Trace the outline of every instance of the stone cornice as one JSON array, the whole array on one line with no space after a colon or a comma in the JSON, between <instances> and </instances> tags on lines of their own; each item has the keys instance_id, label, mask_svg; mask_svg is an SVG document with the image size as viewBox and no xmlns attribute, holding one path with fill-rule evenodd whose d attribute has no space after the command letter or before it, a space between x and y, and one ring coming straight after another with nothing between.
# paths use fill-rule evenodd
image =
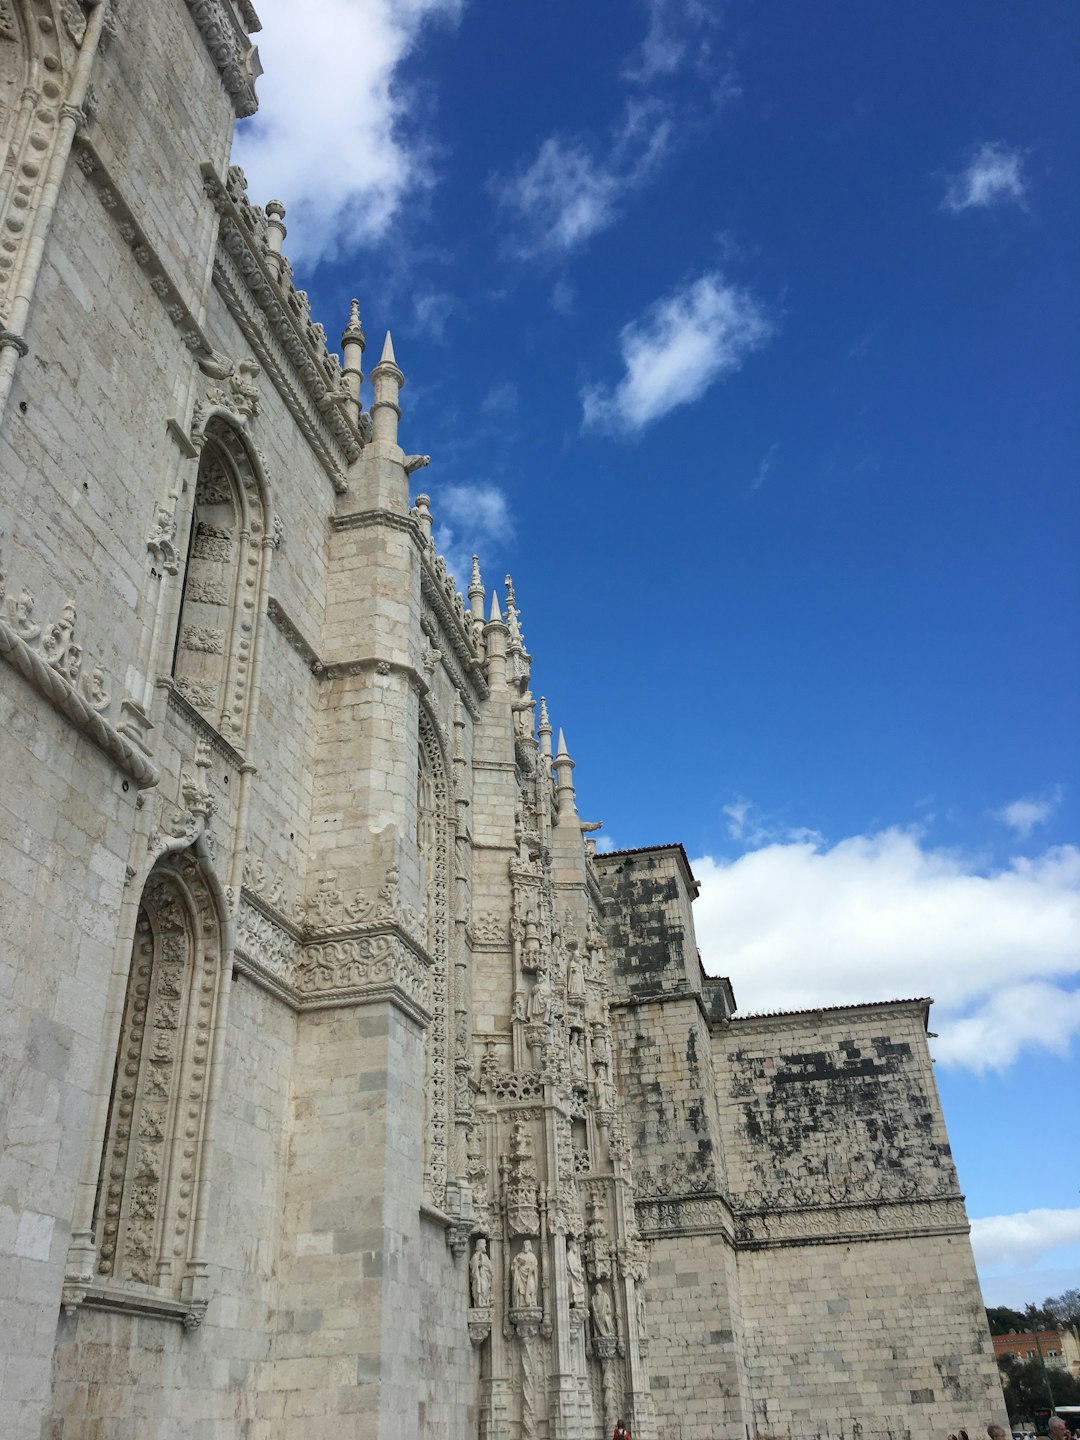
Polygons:
<instances>
[{"instance_id":1,"label":"stone cornice","mask_svg":"<svg viewBox=\"0 0 1080 1440\"><path fill-rule=\"evenodd\" d=\"M337 661L326 661L319 656L314 647L302 634L277 599L271 597L268 603L267 614L284 638L301 657L314 676L320 680L330 680L349 675L358 675L371 670L383 675L396 674L404 676L420 696L428 694L428 684L414 667L374 655L352 655Z\"/></svg>"},{"instance_id":2,"label":"stone cornice","mask_svg":"<svg viewBox=\"0 0 1080 1440\"><path fill-rule=\"evenodd\" d=\"M419 526L413 517L386 508L373 507L365 509L331 516L330 521L332 529L340 531L378 526L396 529L409 534L420 546Z\"/></svg>"},{"instance_id":3,"label":"stone cornice","mask_svg":"<svg viewBox=\"0 0 1080 1440\"><path fill-rule=\"evenodd\" d=\"M481 662L472 647L425 549L421 554L421 596L431 616L438 626L438 638L445 663L449 661L447 646L459 668L456 677L448 662L448 671L466 702L474 719L480 718L473 711L469 701L486 700L490 693Z\"/></svg>"},{"instance_id":4,"label":"stone cornice","mask_svg":"<svg viewBox=\"0 0 1080 1440\"><path fill-rule=\"evenodd\" d=\"M322 678L326 668L312 644L308 641L277 599L271 596L268 601L267 613L269 618L290 645L294 649L314 675Z\"/></svg>"},{"instance_id":5,"label":"stone cornice","mask_svg":"<svg viewBox=\"0 0 1080 1440\"><path fill-rule=\"evenodd\" d=\"M394 1004L418 1025L427 1026L431 1017L429 1004L431 957L399 924L394 921L301 932L277 916L245 887L242 891L237 919L237 938L233 958L234 967L298 1012L388 1001Z\"/></svg>"},{"instance_id":6,"label":"stone cornice","mask_svg":"<svg viewBox=\"0 0 1080 1440\"><path fill-rule=\"evenodd\" d=\"M241 14L237 16L232 5L223 0L186 0L188 8L220 76L237 118L244 118L255 113L259 105L253 85L259 71L253 62L256 54L242 25L253 31L261 28L258 18L248 0L239 0Z\"/></svg>"},{"instance_id":7,"label":"stone cornice","mask_svg":"<svg viewBox=\"0 0 1080 1440\"><path fill-rule=\"evenodd\" d=\"M106 720L70 681L25 642L4 618L0 615L0 655L60 714L87 737L113 764L133 779L140 790L157 786L160 778L159 768L148 757Z\"/></svg>"},{"instance_id":8,"label":"stone cornice","mask_svg":"<svg viewBox=\"0 0 1080 1440\"><path fill-rule=\"evenodd\" d=\"M733 1245L735 1244L735 1219L727 1200L717 1192L676 1195L639 1195L635 1197L635 1212L642 1238L660 1238L666 1235L678 1235L720 1233Z\"/></svg>"},{"instance_id":9,"label":"stone cornice","mask_svg":"<svg viewBox=\"0 0 1080 1440\"><path fill-rule=\"evenodd\" d=\"M295 401L295 388L287 383L283 367L264 341L264 325L289 361L318 416L348 463L358 458L364 445L362 435L349 417L350 393L344 388L339 360L326 349L324 330L312 322L306 293L295 289L287 277L279 283L270 274L258 233L260 223L265 224L264 213L245 199L243 174L234 166L224 181L208 162L200 167L205 189L220 218L215 280L232 312L286 402ZM239 281L262 314L258 323L244 304L223 260L223 254L232 260ZM293 413L314 447L318 428L304 406L301 414ZM343 474L334 486L342 491L345 487ZM266 360L258 350L260 343L266 351Z\"/></svg>"},{"instance_id":10,"label":"stone cornice","mask_svg":"<svg viewBox=\"0 0 1080 1440\"><path fill-rule=\"evenodd\" d=\"M766 1209L755 1212L738 1212L736 1218L736 1238L739 1249L756 1249L798 1245L849 1243L853 1241L904 1238L933 1234L967 1235L969 1228L962 1197L954 1196L930 1199L830 1205L785 1209Z\"/></svg>"},{"instance_id":11,"label":"stone cornice","mask_svg":"<svg viewBox=\"0 0 1080 1440\"><path fill-rule=\"evenodd\" d=\"M335 493L344 494L348 489L343 458L329 429L325 426L306 385L293 383L293 368L272 331L268 331L263 320L253 312L253 304L236 266L230 257L219 252L214 265L214 282L227 307L311 448L315 457L331 482Z\"/></svg>"}]
</instances>

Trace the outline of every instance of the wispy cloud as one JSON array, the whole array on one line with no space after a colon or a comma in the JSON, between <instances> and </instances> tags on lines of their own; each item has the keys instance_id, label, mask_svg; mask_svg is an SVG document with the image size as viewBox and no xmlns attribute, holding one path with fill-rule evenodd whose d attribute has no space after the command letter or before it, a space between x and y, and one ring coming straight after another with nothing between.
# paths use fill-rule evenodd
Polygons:
<instances>
[{"instance_id":1,"label":"wispy cloud","mask_svg":"<svg viewBox=\"0 0 1080 1440\"><path fill-rule=\"evenodd\" d=\"M440 344L447 343L447 327L452 316L460 308L459 302L455 296L447 292L432 289L419 291L413 298L413 309L416 326L424 339Z\"/></svg>"},{"instance_id":2,"label":"wispy cloud","mask_svg":"<svg viewBox=\"0 0 1080 1440\"><path fill-rule=\"evenodd\" d=\"M573 286L564 277L560 277L553 285L551 295L551 304L555 312L565 317L569 316L573 313L576 302L576 292Z\"/></svg>"},{"instance_id":3,"label":"wispy cloud","mask_svg":"<svg viewBox=\"0 0 1080 1440\"><path fill-rule=\"evenodd\" d=\"M778 449L778 444L773 442L759 463L757 470L751 482L751 490L756 491L764 485L772 469Z\"/></svg>"},{"instance_id":4,"label":"wispy cloud","mask_svg":"<svg viewBox=\"0 0 1080 1440\"><path fill-rule=\"evenodd\" d=\"M399 67L416 45L425 27L437 18L455 19L462 0L319 0L319 5L296 5L293 0L259 0L263 28L258 42L266 73L259 80L260 113L238 128L235 156L248 174L252 198L262 203L274 196L286 203L290 259L309 265L334 257L346 246L368 243L384 235L408 195L432 182L425 143L407 128L408 100L398 78Z\"/></svg>"},{"instance_id":5,"label":"wispy cloud","mask_svg":"<svg viewBox=\"0 0 1080 1440\"><path fill-rule=\"evenodd\" d=\"M473 553L483 556L486 546L505 543L513 537L513 522L506 493L497 486L489 483L464 483L440 488L433 496L434 536L436 545L463 594L468 584Z\"/></svg>"},{"instance_id":6,"label":"wispy cloud","mask_svg":"<svg viewBox=\"0 0 1080 1440\"><path fill-rule=\"evenodd\" d=\"M519 393L515 383L508 381L495 383L485 394L480 403L481 412L490 416L504 416L512 414L517 410L519 402Z\"/></svg>"},{"instance_id":7,"label":"wispy cloud","mask_svg":"<svg viewBox=\"0 0 1080 1440\"><path fill-rule=\"evenodd\" d=\"M1053 814L1059 805L1063 796L1062 787L1057 786L1041 797L1022 797L1006 805L995 813L996 817L1007 826L1021 839L1026 839L1037 825L1045 823Z\"/></svg>"},{"instance_id":8,"label":"wispy cloud","mask_svg":"<svg viewBox=\"0 0 1080 1440\"><path fill-rule=\"evenodd\" d=\"M599 385L586 387L581 394L585 425L631 435L681 405L697 400L716 380L741 368L748 356L764 344L774 330L761 304L748 291L728 283L718 273L708 273L652 305L643 317L625 326L618 337L625 374L614 387Z\"/></svg>"},{"instance_id":9,"label":"wispy cloud","mask_svg":"<svg viewBox=\"0 0 1080 1440\"><path fill-rule=\"evenodd\" d=\"M718 25L720 8L715 3L707 4L702 0L644 0L647 19L646 34L624 70L624 77L631 81L649 84L660 78L672 76L692 57L699 64L709 56L709 33Z\"/></svg>"},{"instance_id":10,"label":"wispy cloud","mask_svg":"<svg viewBox=\"0 0 1080 1440\"><path fill-rule=\"evenodd\" d=\"M730 862L707 855L692 862L702 890L694 911L699 943L707 968L730 975L742 1010L791 1008L920 994L935 997L936 1056L944 1063L978 1070L1007 1067L1028 1046L1063 1055L1080 1027L1080 848L1065 845L987 872L972 857L927 845L919 832L893 828L828 844L819 835L769 841ZM742 800L724 810L727 825L752 844L756 828L751 807Z\"/></svg>"},{"instance_id":11,"label":"wispy cloud","mask_svg":"<svg viewBox=\"0 0 1080 1440\"><path fill-rule=\"evenodd\" d=\"M971 1223L971 1243L980 1269L1002 1266L1027 1267L1053 1251L1080 1244L1080 1207L1060 1209L1036 1209L1025 1212L974 1219Z\"/></svg>"},{"instance_id":12,"label":"wispy cloud","mask_svg":"<svg viewBox=\"0 0 1080 1440\"><path fill-rule=\"evenodd\" d=\"M520 171L508 177L496 177L491 183L493 194L512 220L511 247L522 257L572 252L616 220L624 196L646 183L657 170L673 139L673 120L667 108L655 100L629 102L619 126L604 151L586 139L552 135L544 140L534 158Z\"/></svg>"},{"instance_id":13,"label":"wispy cloud","mask_svg":"<svg viewBox=\"0 0 1080 1440\"><path fill-rule=\"evenodd\" d=\"M978 146L966 168L951 178L943 202L945 209L958 212L972 208L985 208L1008 203L1023 204L1026 188L1022 172L1024 155L1022 151L999 142L987 142Z\"/></svg>"}]
</instances>

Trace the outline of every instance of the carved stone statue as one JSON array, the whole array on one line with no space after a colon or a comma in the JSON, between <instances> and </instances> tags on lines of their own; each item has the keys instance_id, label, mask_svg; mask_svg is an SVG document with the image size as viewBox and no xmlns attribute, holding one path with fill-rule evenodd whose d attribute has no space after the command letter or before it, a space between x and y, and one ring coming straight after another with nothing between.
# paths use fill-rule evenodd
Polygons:
<instances>
[{"instance_id":1,"label":"carved stone statue","mask_svg":"<svg viewBox=\"0 0 1080 1440\"><path fill-rule=\"evenodd\" d=\"M545 1023L549 1017L551 992L550 985L546 972L541 972L538 976L535 986L529 998L527 1014L529 1021L535 1023Z\"/></svg>"},{"instance_id":2,"label":"carved stone statue","mask_svg":"<svg viewBox=\"0 0 1080 1440\"><path fill-rule=\"evenodd\" d=\"M530 1239L526 1239L521 1250L514 1260L511 1267L511 1303L514 1308L536 1308L538 1304L538 1262Z\"/></svg>"},{"instance_id":3,"label":"carved stone statue","mask_svg":"<svg viewBox=\"0 0 1080 1440\"><path fill-rule=\"evenodd\" d=\"M470 1263L470 1282L473 1307L481 1308L490 1306L492 1302L492 1264L487 1252L487 1241L482 1238L477 1241Z\"/></svg>"},{"instance_id":4,"label":"carved stone statue","mask_svg":"<svg viewBox=\"0 0 1080 1440\"><path fill-rule=\"evenodd\" d=\"M567 987L567 996L572 1000L585 998L585 989L583 968L576 944L569 951Z\"/></svg>"},{"instance_id":5,"label":"carved stone statue","mask_svg":"<svg viewBox=\"0 0 1080 1440\"><path fill-rule=\"evenodd\" d=\"M577 1240L572 1237L567 1241L566 1254L567 1271L570 1285L570 1302L572 1307L582 1309L586 1307L586 1289L584 1271Z\"/></svg>"},{"instance_id":6,"label":"carved stone statue","mask_svg":"<svg viewBox=\"0 0 1080 1440\"><path fill-rule=\"evenodd\" d=\"M639 1280L636 1285L635 1295L638 1336L642 1340L648 1340L647 1309L644 1283Z\"/></svg>"},{"instance_id":7,"label":"carved stone statue","mask_svg":"<svg viewBox=\"0 0 1080 1440\"><path fill-rule=\"evenodd\" d=\"M570 1039L570 1052L569 1057L572 1080L584 1082L586 1077L586 1069L583 1034L579 1031L572 1031Z\"/></svg>"},{"instance_id":8,"label":"carved stone statue","mask_svg":"<svg viewBox=\"0 0 1080 1440\"><path fill-rule=\"evenodd\" d=\"M591 1306L594 1331L597 1336L604 1337L612 1337L615 1333L614 1313L611 1295L606 1285L600 1284L594 1288Z\"/></svg>"}]
</instances>

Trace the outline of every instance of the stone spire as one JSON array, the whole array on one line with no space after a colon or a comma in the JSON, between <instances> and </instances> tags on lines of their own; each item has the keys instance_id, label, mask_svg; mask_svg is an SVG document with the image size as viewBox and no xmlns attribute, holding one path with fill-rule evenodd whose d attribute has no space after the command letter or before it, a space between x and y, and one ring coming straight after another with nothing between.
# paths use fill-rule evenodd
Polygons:
<instances>
[{"instance_id":1,"label":"stone spire","mask_svg":"<svg viewBox=\"0 0 1080 1440\"><path fill-rule=\"evenodd\" d=\"M553 764L556 777L556 787L560 810L560 823L568 817L577 815L575 791L571 776L574 764L567 750L564 732L560 726L556 755Z\"/></svg>"},{"instance_id":2,"label":"stone spire","mask_svg":"<svg viewBox=\"0 0 1080 1440\"><path fill-rule=\"evenodd\" d=\"M492 691L505 686L507 673L507 648L508 628L502 616L496 591L492 591L490 617L484 628L484 632L488 661L488 684Z\"/></svg>"},{"instance_id":3,"label":"stone spire","mask_svg":"<svg viewBox=\"0 0 1080 1440\"><path fill-rule=\"evenodd\" d=\"M540 697L539 721L537 732L539 738L541 753L545 760L550 762L552 755L552 748L551 744L552 728L550 721L545 697Z\"/></svg>"},{"instance_id":4,"label":"stone spire","mask_svg":"<svg viewBox=\"0 0 1080 1440\"><path fill-rule=\"evenodd\" d=\"M372 438L375 445L398 446L398 427L401 411L398 400L406 379L397 364L390 332L387 331L381 358L371 373L375 396L371 409L373 432Z\"/></svg>"},{"instance_id":5,"label":"stone spire","mask_svg":"<svg viewBox=\"0 0 1080 1440\"><path fill-rule=\"evenodd\" d=\"M350 313L349 320L341 339L344 362L342 371L345 386L351 398L354 422L358 424L361 416L362 357L366 346L366 342L360 319L358 299L353 298L350 303Z\"/></svg>"},{"instance_id":6,"label":"stone spire","mask_svg":"<svg viewBox=\"0 0 1080 1440\"><path fill-rule=\"evenodd\" d=\"M478 557L473 555L470 581L467 593L470 606L470 614L474 630L482 629L484 623L484 602L487 595L482 581Z\"/></svg>"},{"instance_id":7,"label":"stone spire","mask_svg":"<svg viewBox=\"0 0 1080 1440\"><path fill-rule=\"evenodd\" d=\"M504 581L507 594L507 611L506 616L509 635L509 644L508 648L510 652L523 652L524 648L523 638L520 628L519 617L512 577L507 573Z\"/></svg>"},{"instance_id":8,"label":"stone spire","mask_svg":"<svg viewBox=\"0 0 1080 1440\"><path fill-rule=\"evenodd\" d=\"M284 269L283 246L287 231L283 222L287 210L281 201L273 199L267 202L265 209L267 225L265 258L267 266L276 282L280 283Z\"/></svg>"}]
</instances>

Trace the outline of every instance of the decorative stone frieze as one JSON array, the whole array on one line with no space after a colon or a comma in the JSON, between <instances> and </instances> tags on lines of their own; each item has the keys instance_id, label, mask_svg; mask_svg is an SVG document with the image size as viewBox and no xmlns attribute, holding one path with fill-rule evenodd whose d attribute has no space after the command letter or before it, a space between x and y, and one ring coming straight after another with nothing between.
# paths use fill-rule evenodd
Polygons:
<instances>
[{"instance_id":1,"label":"decorative stone frieze","mask_svg":"<svg viewBox=\"0 0 1080 1440\"><path fill-rule=\"evenodd\" d=\"M17 596L6 595L5 575L0 568L0 606L6 601L6 614L0 609L0 657L6 661L59 713L86 736L111 761L143 790L157 785L160 771L144 752L116 729L105 717L111 703L101 663L85 665L83 647L75 640L76 610L73 600L67 600L59 619L41 624L34 618L35 597L24 585Z\"/></svg>"},{"instance_id":2,"label":"decorative stone frieze","mask_svg":"<svg viewBox=\"0 0 1080 1440\"><path fill-rule=\"evenodd\" d=\"M262 72L257 50L251 44L239 22L241 15L248 31L261 28L254 10L249 4L243 3L239 15L229 0L187 0L188 9L219 72L237 118L244 118L254 114L259 106L254 87L255 80Z\"/></svg>"},{"instance_id":3,"label":"decorative stone frieze","mask_svg":"<svg viewBox=\"0 0 1080 1440\"><path fill-rule=\"evenodd\" d=\"M911 1237L928 1234L949 1234L966 1235L969 1228L961 1197L951 1197L937 1200L883 1202L878 1204L821 1206L795 1209L772 1209L736 1213L736 1238L738 1246L755 1249L791 1245L847 1243L866 1238L881 1239Z\"/></svg>"},{"instance_id":4,"label":"decorative stone frieze","mask_svg":"<svg viewBox=\"0 0 1080 1440\"><path fill-rule=\"evenodd\" d=\"M396 995L422 1024L430 1019L430 958L411 936L402 933L394 919L370 920L364 924L313 934L269 913L265 903L245 888L241 891L234 965L298 1010L368 1001Z\"/></svg>"},{"instance_id":5,"label":"decorative stone frieze","mask_svg":"<svg viewBox=\"0 0 1080 1440\"><path fill-rule=\"evenodd\" d=\"M224 181L208 163L201 168L205 189L220 217L219 248L234 266L233 275L221 259L215 267L215 280L228 306L288 405L297 399L295 385L286 384L283 369L266 344L267 329L293 370L318 418L348 463L360 456L365 436L350 418L351 399L337 355L327 350L325 329L311 319L308 295L294 287L286 266L279 279L267 267L267 213L248 199L246 180L239 166L231 166ZM294 415L316 450L323 445L316 420L304 405ZM242 301L235 279L245 288L261 315L258 319ZM344 489L344 478L336 461L327 456L332 471L338 471L335 488Z\"/></svg>"}]
</instances>

